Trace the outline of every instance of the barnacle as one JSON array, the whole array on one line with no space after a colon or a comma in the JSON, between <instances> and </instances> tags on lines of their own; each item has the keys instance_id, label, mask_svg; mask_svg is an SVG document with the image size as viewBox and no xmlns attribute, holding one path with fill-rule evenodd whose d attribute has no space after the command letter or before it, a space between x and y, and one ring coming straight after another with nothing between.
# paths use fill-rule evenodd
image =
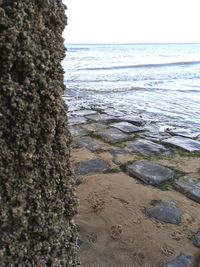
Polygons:
<instances>
[{"instance_id":1,"label":"barnacle","mask_svg":"<svg viewBox=\"0 0 200 267\"><path fill-rule=\"evenodd\" d=\"M66 108L62 96L65 89L63 82L63 71L60 63L64 56L63 38L61 34L67 22L64 11L65 7L60 0L0 0L0 131L0 214L0 266L25 266L29 267L36 266L79 266L76 243L77 233L76 226L72 219L77 210L77 200L74 193L72 173L69 161L71 137L69 131L66 118Z\"/></svg>"}]
</instances>

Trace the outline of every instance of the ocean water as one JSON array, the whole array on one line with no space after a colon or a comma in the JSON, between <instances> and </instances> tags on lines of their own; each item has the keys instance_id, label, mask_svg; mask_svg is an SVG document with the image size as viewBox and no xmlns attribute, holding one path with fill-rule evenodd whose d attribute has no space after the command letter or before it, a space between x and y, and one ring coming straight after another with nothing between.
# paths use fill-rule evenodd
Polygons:
<instances>
[{"instance_id":1,"label":"ocean water","mask_svg":"<svg viewBox=\"0 0 200 267\"><path fill-rule=\"evenodd\" d=\"M77 105L85 107L92 105L110 107L128 114L140 114L161 122L167 124L186 127L196 129L200 129L200 44L129 44L125 45L118 44L112 45L87 44L81 45L71 44L66 46L68 50L63 65L65 72L65 81L67 89L65 95L70 109L75 109Z\"/></svg>"}]
</instances>

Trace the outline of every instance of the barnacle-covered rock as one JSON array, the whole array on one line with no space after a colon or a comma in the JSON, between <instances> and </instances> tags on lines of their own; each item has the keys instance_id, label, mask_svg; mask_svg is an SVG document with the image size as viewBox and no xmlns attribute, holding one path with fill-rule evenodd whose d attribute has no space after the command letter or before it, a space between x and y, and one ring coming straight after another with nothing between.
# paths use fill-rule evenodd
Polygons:
<instances>
[{"instance_id":1,"label":"barnacle-covered rock","mask_svg":"<svg viewBox=\"0 0 200 267\"><path fill-rule=\"evenodd\" d=\"M64 56L64 50L62 34L67 21L64 11L65 7L60 0L0 0L0 263L0 267L19 266L23 267L64 266L78 266L76 241L77 231L73 218L77 211L77 200L74 193L74 187L69 159L71 138L69 132L66 114L66 107L62 99L64 89L61 61Z\"/></svg>"}]
</instances>

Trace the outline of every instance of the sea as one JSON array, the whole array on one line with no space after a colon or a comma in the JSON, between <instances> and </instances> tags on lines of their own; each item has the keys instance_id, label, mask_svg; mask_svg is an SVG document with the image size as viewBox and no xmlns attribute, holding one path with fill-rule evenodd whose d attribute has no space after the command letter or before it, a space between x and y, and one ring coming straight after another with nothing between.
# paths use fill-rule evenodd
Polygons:
<instances>
[{"instance_id":1,"label":"sea","mask_svg":"<svg viewBox=\"0 0 200 267\"><path fill-rule=\"evenodd\" d=\"M65 73L65 79L66 89L64 97L71 111L82 108L101 107L116 110L129 115L136 114L145 117L149 120L156 121L163 125L170 125L184 127L196 130L200 130L200 44L66 44L67 51L66 56L63 62L63 66Z\"/></svg>"}]
</instances>

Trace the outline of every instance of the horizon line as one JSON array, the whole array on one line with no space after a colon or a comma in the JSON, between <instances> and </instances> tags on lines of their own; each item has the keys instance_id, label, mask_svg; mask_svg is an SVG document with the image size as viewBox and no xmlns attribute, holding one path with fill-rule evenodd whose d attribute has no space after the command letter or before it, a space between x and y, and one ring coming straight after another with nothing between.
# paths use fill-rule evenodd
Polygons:
<instances>
[{"instance_id":1,"label":"horizon line","mask_svg":"<svg viewBox=\"0 0 200 267\"><path fill-rule=\"evenodd\" d=\"M146 45L150 44L149 45L153 44L157 45L156 44L160 45L158 44L200 44L200 42L113 42L109 43L97 42L91 43L93 42L69 42L69 43L65 41L64 44L73 45L142 45L146 44Z\"/></svg>"}]
</instances>

